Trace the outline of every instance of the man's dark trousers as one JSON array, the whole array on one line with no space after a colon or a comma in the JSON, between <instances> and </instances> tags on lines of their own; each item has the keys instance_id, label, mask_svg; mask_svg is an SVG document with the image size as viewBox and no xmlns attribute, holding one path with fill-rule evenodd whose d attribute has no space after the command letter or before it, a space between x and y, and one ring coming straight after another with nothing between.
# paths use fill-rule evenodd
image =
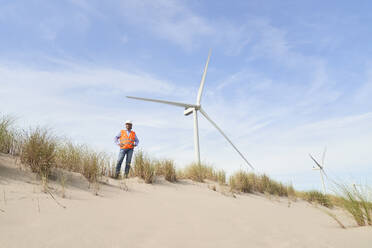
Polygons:
<instances>
[{"instance_id":1,"label":"man's dark trousers","mask_svg":"<svg viewBox=\"0 0 372 248\"><path fill-rule=\"evenodd\" d=\"M127 177L129 173L131 161L133 153L133 148L129 148L131 149L120 149L118 160L116 167L116 175L117 177L120 173L121 166L125 156L126 154L126 161L125 172L125 176Z\"/></svg>"}]
</instances>

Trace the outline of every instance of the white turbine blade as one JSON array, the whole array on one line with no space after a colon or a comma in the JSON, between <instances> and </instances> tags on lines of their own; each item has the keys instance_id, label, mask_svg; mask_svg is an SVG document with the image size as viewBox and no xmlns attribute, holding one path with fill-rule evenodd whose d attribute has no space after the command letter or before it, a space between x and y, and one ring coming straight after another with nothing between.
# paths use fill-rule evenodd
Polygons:
<instances>
[{"instance_id":1,"label":"white turbine blade","mask_svg":"<svg viewBox=\"0 0 372 248\"><path fill-rule=\"evenodd\" d=\"M322 171L323 169L323 168L311 154L309 154L310 157L316 164Z\"/></svg>"},{"instance_id":2,"label":"white turbine blade","mask_svg":"<svg viewBox=\"0 0 372 248\"><path fill-rule=\"evenodd\" d=\"M208 67L211 54L211 50L210 49L208 57L204 70L201 81L200 86L197 97L197 103L195 104L200 105L201 98L204 86L206 75Z\"/></svg>"},{"instance_id":3,"label":"white turbine blade","mask_svg":"<svg viewBox=\"0 0 372 248\"><path fill-rule=\"evenodd\" d=\"M325 147L323 152L322 159L322 166L324 167L325 156L327 151L327 147Z\"/></svg>"},{"instance_id":4,"label":"white turbine blade","mask_svg":"<svg viewBox=\"0 0 372 248\"><path fill-rule=\"evenodd\" d=\"M146 101L153 102L161 103L166 104L182 107L188 108L189 107L196 107L195 105L191 104L182 103L178 102L168 101L154 99L144 98L139 97L127 96L127 98L129 98L133 99Z\"/></svg>"},{"instance_id":5,"label":"white turbine blade","mask_svg":"<svg viewBox=\"0 0 372 248\"><path fill-rule=\"evenodd\" d=\"M254 170L254 168L248 161L244 156L237 148L232 142L224 133L217 125L214 121L211 120L211 119L204 110L200 108L200 112L203 114L206 119L210 121L213 126L219 131L232 146L239 154L248 165Z\"/></svg>"}]
</instances>

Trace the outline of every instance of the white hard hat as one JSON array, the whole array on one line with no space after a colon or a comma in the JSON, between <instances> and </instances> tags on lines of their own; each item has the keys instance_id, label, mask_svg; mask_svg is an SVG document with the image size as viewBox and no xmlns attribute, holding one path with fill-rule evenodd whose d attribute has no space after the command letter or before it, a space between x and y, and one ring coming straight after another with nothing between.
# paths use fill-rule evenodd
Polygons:
<instances>
[{"instance_id":1,"label":"white hard hat","mask_svg":"<svg viewBox=\"0 0 372 248\"><path fill-rule=\"evenodd\" d=\"M125 124L132 124L132 121L130 120L126 120Z\"/></svg>"}]
</instances>

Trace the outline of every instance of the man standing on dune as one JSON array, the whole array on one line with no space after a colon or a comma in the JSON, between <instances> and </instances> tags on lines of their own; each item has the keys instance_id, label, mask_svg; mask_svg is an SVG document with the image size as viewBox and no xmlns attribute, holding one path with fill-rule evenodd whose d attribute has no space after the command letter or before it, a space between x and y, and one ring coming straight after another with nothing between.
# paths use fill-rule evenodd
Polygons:
<instances>
[{"instance_id":1,"label":"man standing on dune","mask_svg":"<svg viewBox=\"0 0 372 248\"><path fill-rule=\"evenodd\" d=\"M120 173L121 165L124 159L125 155L126 155L125 178L128 178L132 156L133 154L133 149L138 145L139 141L134 131L132 131L132 121L128 120L125 122L126 130L121 130L119 134L115 137L115 142L120 148L119 156L117 161L115 178L118 178Z\"/></svg>"}]
</instances>

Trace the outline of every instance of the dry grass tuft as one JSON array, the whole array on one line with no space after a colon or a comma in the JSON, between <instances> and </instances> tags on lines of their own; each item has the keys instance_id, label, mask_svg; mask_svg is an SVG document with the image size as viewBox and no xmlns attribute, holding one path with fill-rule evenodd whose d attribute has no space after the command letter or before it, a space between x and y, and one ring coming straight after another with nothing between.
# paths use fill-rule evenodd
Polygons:
<instances>
[{"instance_id":1,"label":"dry grass tuft","mask_svg":"<svg viewBox=\"0 0 372 248\"><path fill-rule=\"evenodd\" d=\"M229 178L229 184L232 190L235 191L247 193L252 193L253 191L253 185L251 184L255 183L249 179L250 177L252 178L251 174L247 173L243 171L239 171L237 172Z\"/></svg>"},{"instance_id":2,"label":"dry grass tuft","mask_svg":"<svg viewBox=\"0 0 372 248\"><path fill-rule=\"evenodd\" d=\"M15 130L13 126L14 126L15 118L14 118L10 116L2 116L0 119L0 152L13 155L19 155L21 149L20 145L21 137L19 133Z\"/></svg>"},{"instance_id":3,"label":"dry grass tuft","mask_svg":"<svg viewBox=\"0 0 372 248\"><path fill-rule=\"evenodd\" d=\"M306 192L299 192L298 195L301 198L309 202L310 203L316 203L328 208L333 208L334 205L331 200L332 199L329 195L325 195L322 193L318 191L314 190Z\"/></svg>"},{"instance_id":4,"label":"dry grass tuft","mask_svg":"<svg viewBox=\"0 0 372 248\"><path fill-rule=\"evenodd\" d=\"M222 170L217 171L211 166L203 164L192 163L184 168L183 170L179 170L176 175L180 178L183 178L190 179L197 182L204 182L205 179L218 182L221 184L225 184L226 182L226 173Z\"/></svg>"},{"instance_id":5,"label":"dry grass tuft","mask_svg":"<svg viewBox=\"0 0 372 248\"><path fill-rule=\"evenodd\" d=\"M56 165L58 168L66 170L80 173L82 169L83 160L86 153L87 148L81 145L75 145L71 142L67 141L67 142L62 143L57 147L56 154Z\"/></svg>"},{"instance_id":6,"label":"dry grass tuft","mask_svg":"<svg viewBox=\"0 0 372 248\"><path fill-rule=\"evenodd\" d=\"M253 173L249 173L244 171L238 171L229 178L229 183L231 190L240 192L249 193L257 192L267 194L265 195L288 196L294 196L295 192L292 185L287 185L277 182L266 175L257 175Z\"/></svg>"},{"instance_id":7,"label":"dry grass tuft","mask_svg":"<svg viewBox=\"0 0 372 248\"><path fill-rule=\"evenodd\" d=\"M371 215L372 213L372 204L369 198L371 193L370 189L366 187L358 189L354 186L348 186L345 184L336 184L337 188L337 192L341 200L342 206L354 219L357 225L362 226L368 225L372 225Z\"/></svg>"},{"instance_id":8,"label":"dry grass tuft","mask_svg":"<svg viewBox=\"0 0 372 248\"><path fill-rule=\"evenodd\" d=\"M142 178L145 182L146 183L153 183L155 179L155 169L154 162L150 159L148 155L146 155L143 151L139 150L138 150L135 155L133 171L133 175Z\"/></svg>"},{"instance_id":9,"label":"dry grass tuft","mask_svg":"<svg viewBox=\"0 0 372 248\"><path fill-rule=\"evenodd\" d=\"M111 163L108 157L105 153L99 152L94 151L83 145L76 145L68 141L60 142L56 150L56 167L61 169L70 171L80 173L87 179L89 183L89 187L93 186L94 192L97 196L99 188L98 181L103 175L107 175L112 173Z\"/></svg>"},{"instance_id":10,"label":"dry grass tuft","mask_svg":"<svg viewBox=\"0 0 372 248\"><path fill-rule=\"evenodd\" d=\"M154 163L155 173L158 177L158 175L164 176L165 180L169 181L170 182L175 182L177 181L176 168L175 169L174 161L169 159L165 159L163 160L159 160L155 162Z\"/></svg>"},{"instance_id":11,"label":"dry grass tuft","mask_svg":"<svg viewBox=\"0 0 372 248\"><path fill-rule=\"evenodd\" d=\"M57 139L53 136L49 130L40 128L31 129L26 135L22 145L21 162L29 166L32 172L36 173L40 176L44 193L48 191L48 179L52 169L55 165L55 157L56 153Z\"/></svg>"},{"instance_id":12,"label":"dry grass tuft","mask_svg":"<svg viewBox=\"0 0 372 248\"><path fill-rule=\"evenodd\" d=\"M21 161L26 164L30 167L32 172L36 172L41 176L49 177L51 169L55 164L55 160L57 141L55 137L51 134L49 130L40 128L36 128L29 131L25 136L24 142L22 146Z\"/></svg>"}]
</instances>

